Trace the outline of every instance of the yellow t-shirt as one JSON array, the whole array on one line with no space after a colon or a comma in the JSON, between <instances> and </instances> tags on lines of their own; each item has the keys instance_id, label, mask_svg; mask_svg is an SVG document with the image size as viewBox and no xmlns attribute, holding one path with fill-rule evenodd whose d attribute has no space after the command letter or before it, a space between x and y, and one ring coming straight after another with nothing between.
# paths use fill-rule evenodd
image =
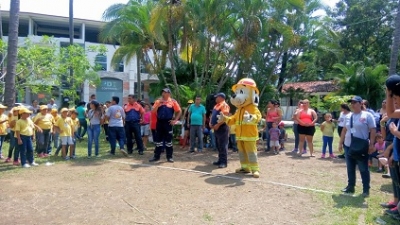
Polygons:
<instances>
[{"instance_id":1,"label":"yellow t-shirt","mask_svg":"<svg viewBox=\"0 0 400 225\"><path fill-rule=\"evenodd\" d=\"M20 132L20 135L31 136L35 135L34 134L34 130L35 128L32 120L28 118L29 119L23 120L24 119L19 119L16 123L15 128L15 132Z\"/></svg>"},{"instance_id":2,"label":"yellow t-shirt","mask_svg":"<svg viewBox=\"0 0 400 225\"><path fill-rule=\"evenodd\" d=\"M49 114L43 115L40 113L33 118L33 122L42 129L45 130L51 130L53 125L53 116Z\"/></svg>"},{"instance_id":3,"label":"yellow t-shirt","mask_svg":"<svg viewBox=\"0 0 400 225\"><path fill-rule=\"evenodd\" d=\"M325 122L322 123L323 127L324 125L323 133L322 131L323 135L324 136L331 137L335 136L334 135L335 124L331 122L329 123L325 121Z\"/></svg>"},{"instance_id":4,"label":"yellow t-shirt","mask_svg":"<svg viewBox=\"0 0 400 225\"><path fill-rule=\"evenodd\" d=\"M65 118L60 117L57 121L55 125L56 126L60 129L60 137L71 137L72 135L72 122L70 117Z\"/></svg>"},{"instance_id":5,"label":"yellow t-shirt","mask_svg":"<svg viewBox=\"0 0 400 225\"><path fill-rule=\"evenodd\" d=\"M78 130L79 126L79 120L78 118L72 119L71 117L71 126L72 132L76 132Z\"/></svg>"},{"instance_id":6,"label":"yellow t-shirt","mask_svg":"<svg viewBox=\"0 0 400 225\"><path fill-rule=\"evenodd\" d=\"M0 135L7 135L8 118L9 117L3 114L1 115L0 116ZM4 122L5 121L7 122Z\"/></svg>"},{"instance_id":7,"label":"yellow t-shirt","mask_svg":"<svg viewBox=\"0 0 400 225\"><path fill-rule=\"evenodd\" d=\"M236 134L235 128L236 130L236 125L230 125L230 134Z\"/></svg>"},{"instance_id":8,"label":"yellow t-shirt","mask_svg":"<svg viewBox=\"0 0 400 225\"><path fill-rule=\"evenodd\" d=\"M12 131L16 131L15 130L16 121L18 120L18 116L13 116L12 114L12 116L8 118L8 122L9 126Z\"/></svg>"}]
</instances>

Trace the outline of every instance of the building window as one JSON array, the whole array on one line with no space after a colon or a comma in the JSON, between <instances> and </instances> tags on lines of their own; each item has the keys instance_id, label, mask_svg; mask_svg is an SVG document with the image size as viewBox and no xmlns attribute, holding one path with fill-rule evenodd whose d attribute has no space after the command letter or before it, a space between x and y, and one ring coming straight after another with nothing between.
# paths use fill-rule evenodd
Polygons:
<instances>
[{"instance_id":1,"label":"building window","mask_svg":"<svg viewBox=\"0 0 400 225\"><path fill-rule=\"evenodd\" d=\"M121 61L118 65L117 71L120 72L124 72L124 63L122 59Z\"/></svg>"},{"instance_id":2,"label":"building window","mask_svg":"<svg viewBox=\"0 0 400 225\"><path fill-rule=\"evenodd\" d=\"M107 56L103 54L98 54L95 58L95 65L100 67L98 68L103 71L107 71Z\"/></svg>"}]
</instances>

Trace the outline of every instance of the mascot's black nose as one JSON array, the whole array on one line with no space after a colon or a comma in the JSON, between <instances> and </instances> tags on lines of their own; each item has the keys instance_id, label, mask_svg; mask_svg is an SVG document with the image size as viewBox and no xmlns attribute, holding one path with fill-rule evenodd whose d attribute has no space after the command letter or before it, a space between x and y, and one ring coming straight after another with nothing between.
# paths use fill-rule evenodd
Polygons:
<instances>
[{"instance_id":1,"label":"mascot's black nose","mask_svg":"<svg viewBox=\"0 0 400 225\"><path fill-rule=\"evenodd\" d=\"M236 94L234 93L230 95L232 96L230 97L235 98L236 96Z\"/></svg>"}]
</instances>

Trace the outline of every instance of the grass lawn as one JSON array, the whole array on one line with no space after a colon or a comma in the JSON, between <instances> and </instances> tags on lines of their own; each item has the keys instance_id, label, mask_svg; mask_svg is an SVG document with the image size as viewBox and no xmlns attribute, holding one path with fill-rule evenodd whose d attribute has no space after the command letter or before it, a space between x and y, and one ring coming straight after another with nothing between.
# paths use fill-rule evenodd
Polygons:
<instances>
[{"instance_id":1,"label":"grass lawn","mask_svg":"<svg viewBox=\"0 0 400 225\"><path fill-rule=\"evenodd\" d=\"M261 168L261 176L256 184L245 194L247 199L253 194L267 192L273 196L274 192L270 193L271 189L277 190L276 195L284 194L276 199L290 198L291 207L281 210L289 210L288 214L299 213L299 223L285 221L284 216L280 222L286 224L344 224L348 225L357 224L377 224L377 220L382 220L389 224L400 224L399 222L383 214L383 210L379 204L392 199L391 179L382 179L381 174L376 173L375 168L371 168L371 196L365 200L359 196L361 183L359 174L357 171L357 191L354 196L342 195L339 191L346 186L347 179L344 159L320 159L322 144L322 135L318 127L314 139L315 159L304 156L300 158L293 157L290 152L293 148L293 134L291 128L287 128L288 140L285 153L275 156L271 153L259 152L259 160ZM101 157L87 159L87 140L77 143L76 153L79 158L66 162L60 157L38 158L34 159L41 165L37 168L25 169L0 162L0 182L15 175L23 175L37 169L45 169L51 173L56 171L60 167L75 168L82 166L82 173L77 173L75 178L67 178L75 180L84 179L96 179L97 174L96 169L107 167L108 159L123 160L128 163L147 164L147 159L151 157L153 148L149 146L143 157L135 153L132 158L125 158L117 152L117 156L107 156L109 146L102 136L100 147ZM215 158L216 153L211 151L195 154L189 154L175 146L175 164L163 164L169 167L187 169L217 174L227 174L223 171L219 170L215 173L209 162ZM194 183L205 186L210 193L219 190L221 186L211 186L207 181L219 183L224 181L228 186L220 190L234 198L237 194L238 200L243 195L241 186L233 186L224 178L216 179L206 176L197 178L183 173L183 177L192 181L179 183L178 189L187 190L188 183ZM202 223L193 222L190 224L221 224L216 214L211 210L213 199L200 200L207 202L211 201L211 205L206 205L199 217ZM145 186L146 190L161 191L165 192L164 187L156 187L158 180L167 179L167 185L171 176L167 175L163 177L151 177L153 180L150 186ZM120 174L134 173L141 167L115 164L115 167L127 166L125 168L113 171L114 177ZM273 185L267 182L278 182L308 188L300 189ZM270 208L265 208L266 212L280 212L280 202L275 202L276 207ZM229 158L233 164L238 165L238 154L230 153ZM191 204L189 199L187 203L182 203L185 199L176 193L174 196L180 204ZM335 132L334 147L334 153L338 156L337 147L339 139ZM136 183L144 182L148 179L146 176L134 177ZM243 186L248 188L254 183L242 180ZM84 169L96 162L100 162L90 170ZM109 188L118 188L119 183L111 183ZM249 224L281 224L264 222L260 223L249 222ZM301 216L301 212L307 213L312 211L311 216ZM44 168L46 162L56 163L54 165ZM257 202L258 196L251 196L252 202ZM326 192L316 192L311 189L318 189ZM4 144L3 149L8 149L8 143ZM201 189L193 187L197 194ZM3 155L7 156L7 151L3 150ZM206 183L196 183L205 179ZM177 174L166 170L165 173ZM271 214L268 218L273 218L274 214ZM231 222L227 224L243 224ZM267 201L260 204L268 205ZM231 173L234 168L228 168ZM100 179L110 179L105 176ZM152 173L148 169L145 173ZM233 173L228 176L237 176ZM228 212L234 212L229 208ZM194 201L197 196L193 196ZM106 225L110 221L105 221Z\"/></svg>"}]
</instances>

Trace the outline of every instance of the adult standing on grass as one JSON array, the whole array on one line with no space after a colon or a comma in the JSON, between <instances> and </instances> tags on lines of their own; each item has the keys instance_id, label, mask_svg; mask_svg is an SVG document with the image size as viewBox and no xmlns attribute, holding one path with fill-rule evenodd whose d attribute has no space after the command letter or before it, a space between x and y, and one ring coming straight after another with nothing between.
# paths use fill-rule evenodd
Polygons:
<instances>
[{"instance_id":1,"label":"adult standing on grass","mask_svg":"<svg viewBox=\"0 0 400 225\"><path fill-rule=\"evenodd\" d=\"M92 146L94 143L95 149L95 156L97 157L99 154L99 138L101 130L101 126L104 120L104 115L99 103L97 101L93 100L94 101L91 101L89 106L90 108L88 112L87 113L87 117L89 118L88 135L88 157L91 157L92 153Z\"/></svg>"},{"instance_id":2,"label":"adult standing on grass","mask_svg":"<svg viewBox=\"0 0 400 225\"><path fill-rule=\"evenodd\" d=\"M184 109L183 118L183 128L184 132L183 139L182 147L180 148L184 149L190 138L190 122L189 109L194 102L193 100L188 100L187 104L189 105Z\"/></svg>"},{"instance_id":3,"label":"adult standing on grass","mask_svg":"<svg viewBox=\"0 0 400 225\"><path fill-rule=\"evenodd\" d=\"M275 107L279 105L278 104L275 100L271 100L267 102L266 117L267 127L266 131L267 137L266 141L267 149L264 151L270 151L270 142L269 131L272 127L272 125L275 121L277 124L281 121L282 117L282 112L279 107Z\"/></svg>"},{"instance_id":4,"label":"adult standing on grass","mask_svg":"<svg viewBox=\"0 0 400 225\"><path fill-rule=\"evenodd\" d=\"M85 106L86 102L82 101L80 101L76 109L78 116L77 118L79 119L80 126L78 129L78 135L80 140L84 137L87 131L87 126L88 126L86 118L86 111Z\"/></svg>"},{"instance_id":5,"label":"adult standing on grass","mask_svg":"<svg viewBox=\"0 0 400 225\"><path fill-rule=\"evenodd\" d=\"M196 136L197 138L197 148L198 152L202 152L203 146L203 132L205 128L205 122L206 118L205 117L206 111L205 107L201 104L201 98L200 96L196 96L195 101L195 103L190 106L188 112L189 110L190 126L190 152L194 152L195 147L196 143Z\"/></svg>"},{"instance_id":6,"label":"adult standing on grass","mask_svg":"<svg viewBox=\"0 0 400 225\"><path fill-rule=\"evenodd\" d=\"M376 133L376 126L374 118L372 114L368 112L363 110L362 98L358 96L354 96L349 102L351 102L352 113L351 116L347 117L346 118L345 126L343 128L339 144L339 152L344 147L346 162L347 169L348 183L347 187L342 190L342 192L347 193L353 194L355 192L356 178L356 167L358 164L363 186L362 197L369 197L370 181L370 173L368 165L368 156L359 158L354 158L354 156L350 156L349 153L352 140L352 136L362 139L371 141L369 143L368 155L375 151L374 144L375 137Z\"/></svg>"},{"instance_id":7,"label":"adult standing on grass","mask_svg":"<svg viewBox=\"0 0 400 225\"><path fill-rule=\"evenodd\" d=\"M42 132L38 132L36 133L37 137L37 141L36 145L38 146L38 157L43 158L41 157L46 157L48 156L47 152L50 141L51 132L53 128L53 117L49 114L47 113L48 109L49 108L45 105L41 105L39 113L33 118L33 122L42 129Z\"/></svg>"},{"instance_id":8,"label":"adult standing on grass","mask_svg":"<svg viewBox=\"0 0 400 225\"><path fill-rule=\"evenodd\" d=\"M310 156L314 158L313 152L314 154L313 143L313 138L315 131L315 124L318 118L317 114L316 113L313 109L309 108L309 100L306 99L302 101L303 103L303 107L298 113L296 116L296 120L298 121L299 145L299 146L303 146L304 142L307 141L308 146L310 150ZM300 156L304 153L300 151L297 153L299 157Z\"/></svg>"},{"instance_id":9,"label":"adult standing on grass","mask_svg":"<svg viewBox=\"0 0 400 225\"><path fill-rule=\"evenodd\" d=\"M19 111L21 118L16 122L15 129L16 136L20 151L21 165L24 168L28 168L32 166L38 166L38 164L34 162L33 150L33 140L35 140L35 131L34 133L35 128L34 124L30 118L29 118L33 111L30 111L26 108L22 107Z\"/></svg>"},{"instance_id":10,"label":"adult standing on grass","mask_svg":"<svg viewBox=\"0 0 400 225\"><path fill-rule=\"evenodd\" d=\"M344 125L345 127L346 118L351 115L351 111L348 105L344 103L340 105L341 109L340 115L338 119L338 133L339 137L341 136L341 132L342 132ZM343 151L343 154L339 155L338 158L345 158L345 154Z\"/></svg>"},{"instance_id":11,"label":"adult standing on grass","mask_svg":"<svg viewBox=\"0 0 400 225\"><path fill-rule=\"evenodd\" d=\"M155 102L152 111L156 112L157 114L156 135L154 155L148 162L155 162L160 160L160 156L165 144L167 162L174 162L173 157L173 145L172 141L173 137L173 127L177 122L181 116L181 108L176 100L171 98L171 92L169 88L164 88L162 91L162 97Z\"/></svg>"},{"instance_id":12,"label":"adult standing on grass","mask_svg":"<svg viewBox=\"0 0 400 225\"><path fill-rule=\"evenodd\" d=\"M395 106L400 107L400 75L392 75L387 79L386 84L387 89L386 92L386 113L389 118L400 118L400 109L395 109ZM393 144L393 154L392 152L393 160L394 170L400 174L400 169L399 165L400 157L400 121L396 124L392 122L389 125L390 132L394 135ZM385 212L392 215L398 216L400 212L400 202L398 202L397 206L390 209ZM395 184L400 190L400 176L398 175L397 183Z\"/></svg>"},{"instance_id":13,"label":"adult standing on grass","mask_svg":"<svg viewBox=\"0 0 400 225\"><path fill-rule=\"evenodd\" d=\"M143 121L143 115L145 111L140 103L138 103L136 95L128 95L128 103L124 105L125 115L126 115L125 122L125 133L127 140L127 150L128 154L132 154L133 152L133 138L135 138L135 141L137 145L139 155L143 155L143 142L141 134L141 124Z\"/></svg>"},{"instance_id":14,"label":"adult standing on grass","mask_svg":"<svg viewBox=\"0 0 400 225\"><path fill-rule=\"evenodd\" d=\"M303 102L301 101L300 100L296 109L293 114L292 118L294 122L293 126L293 130L295 139L295 145L293 150L292 151L292 152L297 153L298 151L305 153L306 153L307 146L307 142L305 141L304 140L303 149L301 149L301 147L299 151L299 140L300 140L298 130L298 126L299 122L298 121L297 116L303 109Z\"/></svg>"},{"instance_id":15,"label":"adult standing on grass","mask_svg":"<svg viewBox=\"0 0 400 225\"><path fill-rule=\"evenodd\" d=\"M126 140L124 125L126 116L124 110L121 106L117 105L119 104L119 97L113 95L110 106L111 105L108 109L106 113L106 120L108 120L109 124L109 141L111 149L110 154L111 155L115 155L116 144L118 139L120 150L120 151L124 156L128 155L124 148L125 144L125 138Z\"/></svg>"}]
</instances>

